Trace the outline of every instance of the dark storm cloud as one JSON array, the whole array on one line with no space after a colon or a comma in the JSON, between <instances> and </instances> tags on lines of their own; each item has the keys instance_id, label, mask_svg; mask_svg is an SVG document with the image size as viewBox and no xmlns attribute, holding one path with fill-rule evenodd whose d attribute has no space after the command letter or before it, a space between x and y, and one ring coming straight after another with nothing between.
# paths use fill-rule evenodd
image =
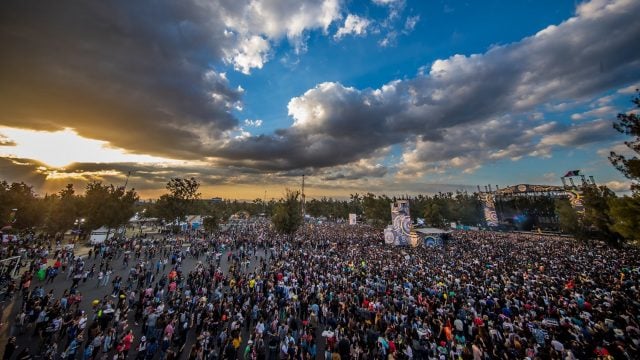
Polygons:
<instances>
[{"instance_id":1,"label":"dark storm cloud","mask_svg":"<svg viewBox=\"0 0 640 360\"><path fill-rule=\"evenodd\" d=\"M194 1L3 1L0 5L0 42L2 49L0 60L0 123L5 126L44 130L54 130L71 126L82 136L109 141L112 145L137 152L181 158L196 158L206 149L193 133L202 132L214 138L223 131L233 128L238 122L228 112L240 98L241 92L230 87L225 77L211 70L210 63L220 59L225 41L222 22L215 17L216 13Z\"/></svg>"},{"instance_id":2,"label":"dark storm cloud","mask_svg":"<svg viewBox=\"0 0 640 360\"><path fill-rule=\"evenodd\" d=\"M0 181L6 181L10 183L15 182L24 182L37 188L42 187L47 177L37 171L38 167L44 165L36 161L28 159L12 158L0 157Z\"/></svg>"}]
</instances>

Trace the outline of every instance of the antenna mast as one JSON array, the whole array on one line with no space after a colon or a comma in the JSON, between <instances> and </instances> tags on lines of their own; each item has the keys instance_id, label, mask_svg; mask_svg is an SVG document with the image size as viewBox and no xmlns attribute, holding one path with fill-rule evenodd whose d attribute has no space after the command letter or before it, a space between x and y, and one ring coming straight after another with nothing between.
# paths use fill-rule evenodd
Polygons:
<instances>
[{"instance_id":1,"label":"antenna mast","mask_svg":"<svg viewBox=\"0 0 640 360\"><path fill-rule=\"evenodd\" d=\"M127 175L123 189L123 190L127 191L126 190L128 184L129 178L131 174L131 171L128 171Z\"/></svg>"}]
</instances>

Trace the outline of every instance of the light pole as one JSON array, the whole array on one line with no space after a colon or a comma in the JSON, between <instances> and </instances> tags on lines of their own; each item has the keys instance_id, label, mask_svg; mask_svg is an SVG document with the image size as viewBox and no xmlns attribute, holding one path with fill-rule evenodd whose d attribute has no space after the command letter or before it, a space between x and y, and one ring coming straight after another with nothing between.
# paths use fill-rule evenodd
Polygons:
<instances>
[{"instance_id":1,"label":"light pole","mask_svg":"<svg viewBox=\"0 0 640 360\"><path fill-rule=\"evenodd\" d=\"M140 233L139 236L142 237L143 231L142 226L143 228L143 219L145 218L145 214L147 209L145 207L140 214L138 218L139 225L140 229Z\"/></svg>"},{"instance_id":2,"label":"light pole","mask_svg":"<svg viewBox=\"0 0 640 360\"><path fill-rule=\"evenodd\" d=\"M78 219L75 219L74 224L75 230L74 228L75 235L73 243L74 243L79 239L80 231L82 224L84 224L85 220L84 218L79 218L81 219L76 218Z\"/></svg>"}]
</instances>

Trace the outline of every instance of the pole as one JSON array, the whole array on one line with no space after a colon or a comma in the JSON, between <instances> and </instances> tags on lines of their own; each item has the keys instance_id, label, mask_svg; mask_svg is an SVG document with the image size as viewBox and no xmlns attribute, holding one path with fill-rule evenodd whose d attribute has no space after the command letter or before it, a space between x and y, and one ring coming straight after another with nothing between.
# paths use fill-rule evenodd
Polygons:
<instances>
[{"instance_id":1,"label":"pole","mask_svg":"<svg viewBox=\"0 0 640 360\"><path fill-rule=\"evenodd\" d=\"M581 179L582 183L583 186L587 186L588 184L586 180L586 177L583 175L581 175Z\"/></svg>"},{"instance_id":2,"label":"pole","mask_svg":"<svg viewBox=\"0 0 640 360\"><path fill-rule=\"evenodd\" d=\"M303 220L304 222L305 212L305 192L304 194L305 186L305 175L303 172L302 179L302 192L301 196L302 198L301 205L301 209Z\"/></svg>"},{"instance_id":3,"label":"pole","mask_svg":"<svg viewBox=\"0 0 640 360\"><path fill-rule=\"evenodd\" d=\"M128 184L129 178L131 174L131 171L128 171L127 175L123 189L123 190L127 191L126 190Z\"/></svg>"}]
</instances>

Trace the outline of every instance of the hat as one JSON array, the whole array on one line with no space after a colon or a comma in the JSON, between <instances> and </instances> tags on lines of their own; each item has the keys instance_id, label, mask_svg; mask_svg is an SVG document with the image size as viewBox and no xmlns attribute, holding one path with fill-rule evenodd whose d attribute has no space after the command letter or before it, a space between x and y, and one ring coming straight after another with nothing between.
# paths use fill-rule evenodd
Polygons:
<instances>
[{"instance_id":1,"label":"hat","mask_svg":"<svg viewBox=\"0 0 640 360\"><path fill-rule=\"evenodd\" d=\"M248 342L248 345L252 345L253 343L252 339L251 341L250 339Z\"/></svg>"},{"instance_id":2,"label":"hat","mask_svg":"<svg viewBox=\"0 0 640 360\"><path fill-rule=\"evenodd\" d=\"M146 341L146 336L142 336L141 339L142 342Z\"/></svg>"}]
</instances>

